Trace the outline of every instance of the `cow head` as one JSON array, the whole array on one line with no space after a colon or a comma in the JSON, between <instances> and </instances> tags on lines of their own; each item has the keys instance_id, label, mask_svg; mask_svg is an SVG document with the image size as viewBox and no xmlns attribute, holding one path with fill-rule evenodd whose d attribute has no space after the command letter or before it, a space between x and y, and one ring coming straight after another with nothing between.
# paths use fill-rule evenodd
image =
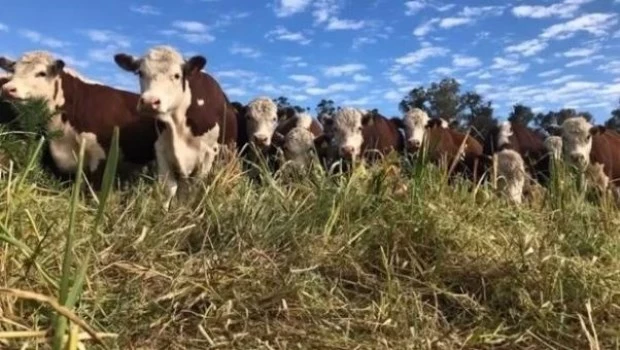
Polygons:
<instances>
[{"instance_id":1,"label":"cow head","mask_svg":"<svg viewBox=\"0 0 620 350\"><path fill-rule=\"evenodd\" d=\"M114 56L115 63L123 69L138 75L140 84L141 94L137 107L139 111L152 113L158 116L168 115L177 111L185 111L191 103L191 94L189 87L188 78L195 74L199 74L206 64L206 59L202 56L198 55L185 60L180 53L170 46L157 46L148 50L144 57L138 58L128 54L120 53Z\"/></svg>"},{"instance_id":2,"label":"cow head","mask_svg":"<svg viewBox=\"0 0 620 350\"><path fill-rule=\"evenodd\" d=\"M298 126L292 129L285 135L283 149L285 158L290 161L298 165L303 165L308 164L311 159L314 148L314 142L315 138L313 134L306 128Z\"/></svg>"},{"instance_id":3,"label":"cow head","mask_svg":"<svg viewBox=\"0 0 620 350\"><path fill-rule=\"evenodd\" d=\"M345 107L337 111L333 119L333 137L334 143L338 150L341 157L348 159L353 159L361 155L361 148L364 140L363 135L363 128L371 123L372 117L368 114L364 114L363 111L355 108Z\"/></svg>"},{"instance_id":4,"label":"cow head","mask_svg":"<svg viewBox=\"0 0 620 350\"><path fill-rule=\"evenodd\" d=\"M2 96L12 100L21 101L32 99L43 99L52 104L63 97L60 93L61 73L63 71L65 64L63 60L54 58L51 54L43 51L33 51L23 54L17 61L13 61L4 57L0 57L0 67L8 72L12 74L9 79L2 87ZM59 101L55 104L61 104L65 101Z\"/></svg>"},{"instance_id":5,"label":"cow head","mask_svg":"<svg viewBox=\"0 0 620 350\"><path fill-rule=\"evenodd\" d=\"M430 119L427 113L421 109L417 108L413 108L406 113L403 119L407 151L415 152L420 148L423 142L426 130L429 124Z\"/></svg>"},{"instance_id":6,"label":"cow head","mask_svg":"<svg viewBox=\"0 0 620 350\"><path fill-rule=\"evenodd\" d=\"M245 108L245 117L247 121L246 125L249 141L253 143L260 148L271 146L272 136L277 125L277 106L269 97L258 97L251 101Z\"/></svg>"},{"instance_id":7,"label":"cow head","mask_svg":"<svg viewBox=\"0 0 620 350\"><path fill-rule=\"evenodd\" d=\"M579 116L566 119L561 126L562 143L564 156L567 162L577 166L582 170L586 169L589 163L592 146L592 137L598 134L605 132L605 127L601 126L594 126L588 122L585 118Z\"/></svg>"}]
</instances>

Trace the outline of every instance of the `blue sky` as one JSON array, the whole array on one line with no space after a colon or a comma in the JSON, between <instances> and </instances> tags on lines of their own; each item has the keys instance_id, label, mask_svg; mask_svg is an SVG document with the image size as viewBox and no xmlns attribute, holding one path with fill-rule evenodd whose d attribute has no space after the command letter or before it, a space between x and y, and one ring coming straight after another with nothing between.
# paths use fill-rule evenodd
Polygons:
<instances>
[{"instance_id":1,"label":"blue sky","mask_svg":"<svg viewBox=\"0 0 620 350\"><path fill-rule=\"evenodd\" d=\"M186 55L201 53L208 59L207 70L218 79L231 99L246 102L257 95L288 96L293 103L313 108L321 98L331 98L341 105L377 108L386 115L398 115L397 104L410 88L449 76L457 78L466 90L476 90L495 103L497 117L505 117L512 104L520 102L541 110L571 107L592 112L599 121L606 120L620 97L620 0L514 0L510 1L472 0L424 0L410 1L388 0L256 0L96 1L70 0L51 2L22 0L6 2L0 15L0 54L15 58L27 50L44 49L63 57L68 64L88 77L125 89L137 91L137 78L114 65L112 56L119 51L142 55L148 47L158 44L171 44Z\"/></svg>"}]
</instances>

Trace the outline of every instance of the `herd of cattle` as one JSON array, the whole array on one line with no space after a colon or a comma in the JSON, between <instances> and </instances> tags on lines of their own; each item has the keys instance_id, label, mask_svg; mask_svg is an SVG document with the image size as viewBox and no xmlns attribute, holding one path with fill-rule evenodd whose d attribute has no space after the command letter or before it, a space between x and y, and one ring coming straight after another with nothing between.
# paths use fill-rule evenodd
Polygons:
<instances>
[{"instance_id":1,"label":"herd of cattle","mask_svg":"<svg viewBox=\"0 0 620 350\"><path fill-rule=\"evenodd\" d=\"M560 158L587 173L595 174L597 186L611 190L620 174L620 135L601 126L594 126L581 117L571 118L545 132L514 123L502 122L480 140L449 127L443 119L431 119L422 109L412 108L402 117L386 118L376 110L370 111L348 107L313 118L308 113L300 113L290 108L280 109L269 97L257 97L246 105L230 101L218 82L203 70L207 59L199 54L186 60L175 48L167 46L151 47L142 58L119 52L113 59L119 67L138 76L140 94L125 91L86 79L65 65L64 61L44 51L26 52L15 61L0 56L0 67L8 73L1 78L0 121L10 121L17 116L13 103L37 99L44 100L53 115L47 125L48 132L60 131L59 136L49 140L48 152L56 172L68 174L75 172L78 163L76 155L83 141L85 149L85 171L96 180L103 169L115 126L120 130L119 144L123 161L141 166L156 161L158 180L164 184L166 196L163 207L168 208L181 179L208 174L216 157L224 150L238 153L242 158L252 156L248 149L259 150L265 154L281 150L286 160L304 166L316 155L327 168L336 162L347 164L353 160L373 161L392 152L415 156L424 150L430 161L449 165L450 173L478 182L492 170L500 180L500 189L514 202L520 203L527 180L532 180L544 185L548 183L553 158Z\"/></svg>"}]
</instances>

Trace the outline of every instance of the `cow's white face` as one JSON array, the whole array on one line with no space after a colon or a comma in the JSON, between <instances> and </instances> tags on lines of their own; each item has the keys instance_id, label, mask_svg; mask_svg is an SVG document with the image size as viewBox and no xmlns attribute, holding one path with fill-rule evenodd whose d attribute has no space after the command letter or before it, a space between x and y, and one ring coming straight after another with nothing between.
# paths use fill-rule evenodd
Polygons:
<instances>
[{"instance_id":1,"label":"cow's white face","mask_svg":"<svg viewBox=\"0 0 620 350\"><path fill-rule=\"evenodd\" d=\"M340 156L349 159L354 159L360 155L363 142L363 121L364 117L361 111L354 108L346 107L337 111L333 119L333 141L339 152Z\"/></svg>"},{"instance_id":2,"label":"cow's white face","mask_svg":"<svg viewBox=\"0 0 620 350\"><path fill-rule=\"evenodd\" d=\"M311 152L314 146L314 135L306 128L297 126L286 134L283 149L285 158L290 161L298 165L303 165L308 163L311 158Z\"/></svg>"},{"instance_id":3,"label":"cow's white face","mask_svg":"<svg viewBox=\"0 0 620 350\"><path fill-rule=\"evenodd\" d=\"M277 106L270 98L264 97L259 97L250 102L247 107L245 116L247 121L247 132L251 142L262 148L271 145L272 137L277 125Z\"/></svg>"},{"instance_id":4,"label":"cow's white face","mask_svg":"<svg viewBox=\"0 0 620 350\"><path fill-rule=\"evenodd\" d=\"M595 127L582 117L574 117L565 120L561 126L562 144L564 157L568 163L578 166L578 167L583 170L588 166L590 158L590 154L592 147L592 136L599 132L603 132L603 129L599 127Z\"/></svg>"},{"instance_id":5,"label":"cow's white face","mask_svg":"<svg viewBox=\"0 0 620 350\"><path fill-rule=\"evenodd\" d=\"M62 98L60 75L64 67L64 61L54 58L51 54L41 51L33 51L25 54L16 61L10 60L4 57L0 57L0 67L10 73L9 81L4 84L2 88L2 95L10 99L21 101L32 99L42 99L51 102Z\"/></svg>"},{"instance_id":6,"label":"cow's white face","mask_svg":"<svg viewBox=\"0 0 620 350\"><path fill-rule=\"evenodd\" d=\"M426 130L427 125L430 119L427 113L421 109L417 108L413 108L405 114L403 119L403 123L405 127L405 137L407 141L407 147L410 151L414 151L418 150L421 146L423 142Z\"/></svg>"},{"instance_id":7,"label":"cow's white face","mask_svg":"<svg viewBox=\"0 0 620 350\"><path fill-rule=\"evenodd\" d=\"M116 64L125 70L136 73L139 77L141 96L138 105L138 110L152 112L159 116L168 115L177 111L183 111L188 108L191 102L191 92L186 78L193 74L198 74L207 62L203 56L195 56L186 61L179 52L168 46L157 46L148 50L144 57L138 58L125 54L118 54L114 56Z\"/></svg>"}]
</instances>

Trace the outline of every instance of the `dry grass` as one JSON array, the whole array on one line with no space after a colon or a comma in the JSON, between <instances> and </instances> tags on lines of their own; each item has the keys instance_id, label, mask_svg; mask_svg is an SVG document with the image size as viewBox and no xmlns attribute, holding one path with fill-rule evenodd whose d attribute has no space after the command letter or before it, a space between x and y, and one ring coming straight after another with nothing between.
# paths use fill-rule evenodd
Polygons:
<instances>
[{"instance_id":1,"label":"dry grass","mask_svg":"<svg viewBox=\"0 0 620 350\"><path fill-rule=\"evenodd\" d=\"M604 349L620 348L620 217L612 205L597 203L574 190L568 181L556 181L552 191L518 208L510 205L483 186L475 195L461 182L450 187L437 169L429 166L398 174L388 165L355 171L350 178L325 177L319 170L290 182L280 177L253 184L234 166L219 165L212 177L196 185L164 214L151 179L144 178L130 188L110 194L101 225L93 230L98 205L86 193L76 202L72 272L73 280L89 255L82 291L72 312L99 333L110 333L102 340L111 349ZM0 179L0 287L11 288L57 299L71 208L71 189L49 181L37 169L25 174L20 166L13 173ZM43 336L53 325L56 310L48 304L0 293L0 330L14 335L12 339L0 339L0 347L14 349ZM408 190L394 193L396 177L401 177ZM101 348L91 340L81 340L91 349Z\"/></svg>"}]
</instances>

